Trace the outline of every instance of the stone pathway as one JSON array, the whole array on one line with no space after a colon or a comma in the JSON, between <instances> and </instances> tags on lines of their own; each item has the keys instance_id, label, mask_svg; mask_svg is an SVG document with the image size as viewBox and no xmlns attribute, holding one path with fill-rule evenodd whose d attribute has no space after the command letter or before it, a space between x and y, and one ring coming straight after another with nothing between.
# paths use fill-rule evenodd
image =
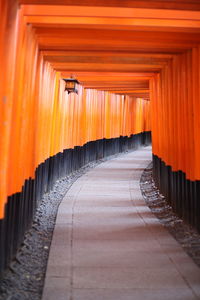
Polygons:
<instances>
[{"instance_id":1,"label":"stone pathway","mask_svg":"<svg viewBox=\"0 0 200 300\"><path fill-rule=\"evenodd\" d=\"M81 177L73 184L60 205L57 217L49 258L43 295L43 300L167 300L187 300L200 299L200 270L174 239L159 222L146 205L140 191L139 181L143 170L151 160L151 150L149 146L140 150L126 154L101 164Z\"/></svg>"}]
</instances>

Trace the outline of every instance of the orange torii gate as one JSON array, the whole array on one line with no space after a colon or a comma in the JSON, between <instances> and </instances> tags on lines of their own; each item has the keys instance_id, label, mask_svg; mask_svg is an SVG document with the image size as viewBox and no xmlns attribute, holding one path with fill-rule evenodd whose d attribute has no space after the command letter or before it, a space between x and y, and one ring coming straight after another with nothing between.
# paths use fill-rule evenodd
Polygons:
<instances>
[{"instance_id":1,"label":"orange torii gate","mask_svg":"<svg viewBox=\"0 0 200 300\"><path fill-rule=\"evenodd\" d=\"M136 138L141 144L144 137L148 136L151 128L154 160L154 177L161 190L168 198L175 211L200 230L199 216L200 174L199 148L200 140L199 98L200 74L199 64L200 54L200 0L160 1L127 1L115 0L111 1L63 0L54 1L48 0L0 0L1 7L0 14L0 59L1 63L0 82L0 183L0 224L1 231L0 270L3 270L13 256L32 220L36 204L47 189L51 187L56 177L72 171L74 167L66 162L70 157L67 151L79 152L83 159L75 164L79 166L87 161L84 153L86 147L90 157L90 145L101 145L102 150L91 156L90 160L109 154L106 145L111 149L113 144L113 152L123 150L122 145L133 145ZM64 93L64 79L72 74L76 75L82 85L78 95ZM51 174L52 170L60 159L66 160L61 173ZM9 238L5 239L5 233L9 233Z\"/></svg>"}]
</instances>

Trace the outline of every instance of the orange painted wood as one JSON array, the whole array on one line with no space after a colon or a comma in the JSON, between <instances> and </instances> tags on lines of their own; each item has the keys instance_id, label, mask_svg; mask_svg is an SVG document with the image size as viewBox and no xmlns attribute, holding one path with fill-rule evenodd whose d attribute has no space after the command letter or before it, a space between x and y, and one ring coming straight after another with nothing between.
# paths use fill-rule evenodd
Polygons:
<instances>
[{"instance_id":1,"label":"orange painted wood","mask_svg":"<svg viewBox=\"0 0 200 300\"><path fill-rule=\"evenodd\" d=\"M27 26L22 16L23 11L16 8L16 16L11 27L7 20L1 27L1 57L4 62L4 76L1 83L1 121L1 136L2 140L0 164L1 168L0 207L0 218L4 217L4 207L8 196L21 191L25 179L34 178L34 173L37 166L51 156L68 148L72 148L77 145L81 146L89 141L105 138L110 138L137 133L150 129L150 123L148 127L148 104L145 100L96 90L79 88L79 95L72 94L68 95L64 90L64 83L61 73L53 69L51 63L45 60L38 47L36 32L31 26ZM133 74L137 80L142 78L142 82L147 83L147 74ZM116 77L115 73L107 72L107 76ZM134 117L137 111L141 116ZM131 76L126 74L125 77L129 78ZM9 32L5 26L9 26Z\"/></svg>"},{"instance_id":2,"label":"orange painted wood","mask_svg":"<svg viewBox=\"0 0 200 300\"><path fill-rule=\"evenodd\" d=\"M144 8L169 9L190 10L200 10L200 7L199 0L193 0L192 2L188 0L178 0L174 1L162 0L144 0L129 0L125 1L117 0L110 0L109 2L105 0L93 0L92 2L92 6L115 7L123 7ZM91 6L91 0L57 0L56 3L57 5L82 6ZM55 1L51 0L19 0L19 3L24 4L54 5L55 5Z\"/></svg>"},{"instance_id":3,"label":"orange painted wood","mask_svg":"<svg viewBox=\"0 0 200 300\"><path fill-rule=\"evenodd\" d=\"M192 11L168 10L162 9L129 8L121 7L100 7L99 6L97 10L96 7L76 6L44 5L28 5L23 7L25 17L26 16L50 16L48 15L55 16L80 16L103 17L134 18L149 18L150 15L151 18L166 19L191 20L200 20L200 11Z\"/></svg>"},{"instance_id":4,"label":"orange painted wood","mask_svg":"<svg viewBox=\"0 0 200 300\"><path fill-rule=\"evenodd\" d=\"M0 59L1 63L0 82L0 133L2 142L0 144L0 218L3 217L7 196L20 191L25 179L33 178L36 167L46 159L67 148L71 148L97 139L118 137L122 135L129 136L152 128L153 153L158 156L175 171L182 170L190 180L200 180L200 160L199 156L200 138L199 98L200 94L200 29L199 0L156 1L152 0L146 1L96 0L92 2L88 0L60 0L56 1L48 0L20 0L21 8L16 0L0 0L1 5L0 16ZM69 77L73 73L80 81L79 95L65 93L63 77Z\"/></svg>"},{"instance_id":5,"label":"orange painted wood","mask_svg":"<svg viewBox=\"0 0 200 300\"><path fill-rule=\"evenodd\" d=\"M169 28L173 27L178 28L200 28L200 19L198 14L198 19L195 20L173 19L170 20L169 17L167 20L159 18L158 19L154 18L133 18L129 17L127 18L119 17L121 18L115 17L88 17L57 16L26 16L25 18L26 22L36 25L48 24L59 25L72 25L76 24L81 25L102 25L113 26L113 28L116 26L120 26L122 30L124 26L132 26L137 28L137 26L152 27L164 27Z\"/></svg>"}]
</instances>

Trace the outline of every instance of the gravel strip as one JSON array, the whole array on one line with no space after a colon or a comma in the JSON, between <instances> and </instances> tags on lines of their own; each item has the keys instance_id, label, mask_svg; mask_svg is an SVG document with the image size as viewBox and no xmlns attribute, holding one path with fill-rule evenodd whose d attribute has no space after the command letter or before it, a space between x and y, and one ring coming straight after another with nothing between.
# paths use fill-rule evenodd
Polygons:
<instances>
[{"instance_id":1,"label":"gravel strip","mask_svg":"<svg viewBox=\"0 0 200 300\"><path fill-rule=\"evenodd\" d=\"M200 268L200 234L192 227L186 223L175 214L172 209L167 202L164 196L160 194L158 189L155 185L153 180L152 171L152 162L144 171L141 177L140 184L141 191L147 205L158 219L159 219L160 223L164 225L167 229L180 244L184 250L193 260Z\"/></svg>"},{"instance_id":2,"label":"gravel strip","mask_svg":"<svg viewBox=\"0 0 200 300\"><path fill-rule=\"evenodd\" d=\"M45 276L51 242L54 227L58 208L59 205L66 193L74 182L85 173L99 164L112 158L115 158L130 151L126 151L88 164L72 174L64 178L57 180L52 190L48 193L44 194L40 205L37 209L33 224L30 230L26 233L24 241L18 252L15 260L11 263L10 268L6 270L2 279L0 279L0 300L40 300L41 298L44 284Z\"/></svg>"}]
</instances>

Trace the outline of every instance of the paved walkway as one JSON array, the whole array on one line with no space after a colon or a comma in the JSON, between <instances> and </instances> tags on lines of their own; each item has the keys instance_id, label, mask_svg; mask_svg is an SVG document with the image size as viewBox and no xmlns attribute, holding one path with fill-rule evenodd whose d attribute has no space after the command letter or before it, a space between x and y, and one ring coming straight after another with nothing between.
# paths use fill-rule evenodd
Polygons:
<instances>
[{"instance_id":1,"label":"paved walkway","mask_svg":"<svg viewBox=\"0 0 200 300\"><path fill-rule=\"evenodd\" d=\"M142 172L151 159L150 147L126 154L112 160L102 163L77 180L70 189L60 205L51 247L43 296L43 300L172 300L185 300L200 299L200 271L168 232L163 228L145 204L140 191L139 182Z\"/></svg>"}]
</instances>

